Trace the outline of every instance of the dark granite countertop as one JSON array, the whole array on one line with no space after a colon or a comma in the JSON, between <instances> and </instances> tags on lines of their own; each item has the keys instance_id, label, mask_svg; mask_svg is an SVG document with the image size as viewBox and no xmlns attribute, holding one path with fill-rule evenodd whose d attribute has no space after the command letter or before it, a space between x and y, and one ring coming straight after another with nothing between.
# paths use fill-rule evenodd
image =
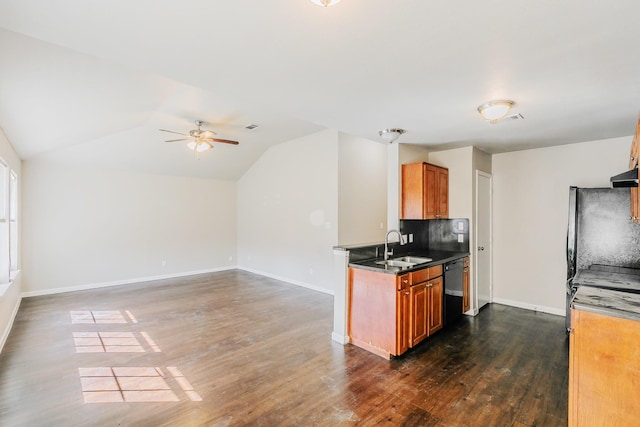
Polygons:
<instances>
[{"instance_id":1,"label":"dark granite countertop","mask_svg":"<svg viewBox=\"0 0 640 427\"><path fill-rule=\"evenodd\" d=\"M571 307L575 309L632 320L640 321L640 294L608 289L596 288L585 286L581 286L576 292L571 303Z\"/></svg>"},{"instance_id":2,"label":"dark granite countertop","mask_svg":"<svg viewBox=\"0 0 640 427\"><path fill-rule=\"evenodd\" d=\"M572 282L576 286L585 286L625 291L629 292L640 293L640 275L628 274L614 272L585 269L578 272Z\"/></svg>"},{"instance_id":3,"label":"dark granite countertop","mask_svg":"<svg viewBox=\"0 0 640 427\"><path fill-rule=\"evenodd\" d=\"M391 256L390 259L405 256L409 256L431 258L431 262L416 265L412 267L408 267L386 266L375 263L379 261L383 258L370 259L350 262L349 267L369 270L389 274L399 275L429 267L442 264L451 261L469 256L469 252L430 251L419 251L407 253L401 253Z\"/></svg>"}]
</instances>

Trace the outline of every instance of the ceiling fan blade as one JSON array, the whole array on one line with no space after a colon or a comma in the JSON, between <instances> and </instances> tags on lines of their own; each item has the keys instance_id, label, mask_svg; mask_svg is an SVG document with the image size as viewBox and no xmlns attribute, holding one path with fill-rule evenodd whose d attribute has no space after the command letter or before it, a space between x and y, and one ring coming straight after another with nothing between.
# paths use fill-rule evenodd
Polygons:
<instances>
[{"instance_id":1,"label":"ceiling fan blade","mask_svg":"<svg viewBox=\"0 0 640 427\"><path fill-rule=\"evenodd\" d=\"M159 129L161 131L172 133L185 136L189 136L183 133L172 131L171 130Z\"/></svg>"},{"instance_id":2,"label":"ceiling fan blade","mask_svg":"<svg viewBox=\"0 0 640 427\"><path fill-rule=\"evenodd\" d=\"M239 143L238 141L229 140L225 139L211 138L212 141L224 143L236 145L240 144Z\"/></svg>"},{"instance_id":3,"label":"ceiling fan blade","mask_svg":"<svg viewBox=\"0 0 640 427\"><path fill-rule=\"evenodd\" d=\"M174 142L183 141L187 141L190 139L188 138L183 138L181 139L167 140L164 142Z\"/></svg>"}]
</instances>

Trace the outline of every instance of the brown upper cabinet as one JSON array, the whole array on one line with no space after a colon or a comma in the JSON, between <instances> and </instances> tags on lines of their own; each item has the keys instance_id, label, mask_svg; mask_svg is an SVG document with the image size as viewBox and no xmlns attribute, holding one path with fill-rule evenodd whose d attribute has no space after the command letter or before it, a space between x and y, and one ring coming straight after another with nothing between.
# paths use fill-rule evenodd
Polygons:
<instances>
[{"instance_id":1,"label":"brown upper cabinet","mask_svg":"<svg viewBox=\"0 0 640 427\"><path fill-rule=\"evenodd\" d=\"M635 134L631 146L629 168L632 169L637 168L639 164L640 152L640 117L639 115ZM640 223L640 200L638 187L631 187L631 219L636 223Z\"/></svg>"},{"instance_id":2,"label":"brown upper cabinet","mask_svg":"<svg viewBox=\"0 0 640 427\"><path fill-rule=\"evenodd\" d=\"M448 218L448 169L438 166L423 162L402 165L402 219L425 219Z\"/></svg>"}]
</instances>

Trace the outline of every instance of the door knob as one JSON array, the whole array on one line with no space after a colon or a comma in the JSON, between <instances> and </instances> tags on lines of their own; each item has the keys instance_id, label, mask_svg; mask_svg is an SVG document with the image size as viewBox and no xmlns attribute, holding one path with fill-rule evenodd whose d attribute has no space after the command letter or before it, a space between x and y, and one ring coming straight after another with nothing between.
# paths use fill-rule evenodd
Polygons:
<instances>
[{"instance_id":1,"label":"door knob","mask_svg":"<svg viewBox=\"0 0 640 427\"><path fill-rule=\"evenodd\" d=\"M478 246L478 251L484 251L484 247L482 246Z\"/></svg>"}]
</instances>

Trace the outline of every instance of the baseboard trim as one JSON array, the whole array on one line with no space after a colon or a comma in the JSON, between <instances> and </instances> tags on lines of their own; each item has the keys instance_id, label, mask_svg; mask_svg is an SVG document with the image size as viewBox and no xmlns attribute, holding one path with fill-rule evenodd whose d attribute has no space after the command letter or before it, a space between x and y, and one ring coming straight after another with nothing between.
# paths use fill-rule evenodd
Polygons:
<instances>
[{"instance_id":1,"label":"baseboard trim","mask_svg":"<svg viewBox=\"0 0 640 427\"><path fill-rule=\"evenodd\" d=\"M288 278L276 275L246 267L239 266L238 269L270 278L291 284L334 296L334 291L332 290L320 287L303 282Z\"/></svg>"},{"instance_id":2,"label":"baseboard trim","mask_svg":"<svg viewBox=\"0 0 640 427\"><path fill-rule=\"evenodd\" d=\"M495 303L529 310L539 312L565 317L566 315L565 310L548 307L535 305L521 302L498 298L494 298L493 301Z\"/></svg>"},{"instance_id":3,"label":"baseboard trim","mask_svg":"<svg viewBox=\"0 0 640 427\"><path fill-rule=\"evenodd\" d=\"M1 353L7 340L18 312L21 303L22 297L19 295L13 310L9 321L0 339L0 353Z\"/></svg>"},{"instance_id":4,"label":"baseboard trim","mask_svg":"<svg viewBox=\"0 0 640 427\"><path fill-rule=\"evenodd\" d=\"M349 343L349 338L346 336L339 334L335 332L332 332L331 337L333 341L339 343L343 345L345 345Z\"/></svg>"},{"instance_id":5,"label":"baseboard trim","mask_svg":"<svg viewBox=\"0 0 640 427\"><path fill-rule=\"evenodd\" d=\"M184 277L195 275L231 270L238 268L235 266L231 266L229 267L223 267L184 272L162 275L141 277L137 278L89 284L67 287L42 290L37 291L23 292L22 297L26 298L31 297L78 291L131 284L168 279Z\"/></svg>"}]
</instances>

